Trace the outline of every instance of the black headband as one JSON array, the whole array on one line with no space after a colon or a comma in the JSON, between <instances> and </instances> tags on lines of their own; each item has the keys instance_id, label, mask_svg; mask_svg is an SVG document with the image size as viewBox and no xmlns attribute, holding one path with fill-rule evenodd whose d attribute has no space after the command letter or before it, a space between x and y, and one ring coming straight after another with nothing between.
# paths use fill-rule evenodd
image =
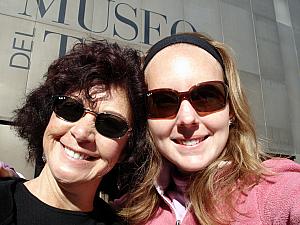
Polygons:
<instances>
[{"instance_id":1,"label":"black headband","mask_svg":"<svg viewBox=\"0 0 300 225\"><path fill-rule=\"evenodd\" d=\"M203 49L209 53L219 62L223 69L224 71L224 64L221 56L217 49L205 40L200 38L201 37L196 37L192 35L188 34L174 34L176 35L169 36L159 41L150 48L146 57L145 58L143 68L145 69L148 64L151 60L160 50L164 49L164 48L177 43L186 43L194 45L199 47Z\"/></svg>"}]
</instances>

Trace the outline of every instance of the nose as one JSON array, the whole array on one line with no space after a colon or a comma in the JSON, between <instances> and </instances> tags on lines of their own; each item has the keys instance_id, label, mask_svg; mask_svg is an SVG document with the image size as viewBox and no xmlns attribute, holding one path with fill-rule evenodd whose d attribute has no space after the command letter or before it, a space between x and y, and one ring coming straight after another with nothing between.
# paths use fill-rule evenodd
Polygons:
<instances>
[{"instance_id":1,"label":"nose","mask_svg":"<svg viewBox=\"0 0 300 225\"><path fill-rule=\"evenodd\" d=\"M76 121L70 130L72 136L76 139L78 143L94 143L95 139L95 131L96 133L95 126L95 115L88 113L86 113L80 120Z\"/></svg>"},{"instance_id":2,"label":"nose","mask_svg":"<svg viewBox=\"0 0 300 225\"><path fill-rule=\"evenodd\" d=\"M199 122L199 117L197 113L191 104L188 100L183 100L180 105L176 118L177 118L177 120L176 122L178 126L188 127L193 126L198 126Z\"/></svg>"}]
</instances>

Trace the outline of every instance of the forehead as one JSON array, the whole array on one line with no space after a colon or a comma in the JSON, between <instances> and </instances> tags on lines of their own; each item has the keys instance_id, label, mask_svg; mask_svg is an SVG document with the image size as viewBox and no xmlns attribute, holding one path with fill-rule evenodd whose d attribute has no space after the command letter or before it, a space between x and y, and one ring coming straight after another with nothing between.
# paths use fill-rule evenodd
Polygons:
<instances>
[{"instance_id":1,"label":"forehead","mask_svg":"<svg viewBox=\"0 0 300 225\"><path fill-rule=\"evenodd\" d=\"M127 91L123 88L119 86L114 86L116 85L112 86L106 90L101 90L93 89L93 87L90 91L90 94L93 100L94 101L100 103L102 104L100 105L114 105L116 104L123 107L129 108L129 102L127 94Z\"/></svg>"},{"instance_id":2,"label":"forehead","mask_svg":"<svg viewBox=\"0 0 300 225\"><path fill-rule=\"evenodd\" d=\"M181 43L166 47L155 55L149 63L145 71L145 78L149 89L160 88L174 88L178 90L183 91L187 89L191 86L199 83L211 80L223 80L223 69L217 60L210 54L201 48L190 44Z\"/></svg>"}]
</instances>

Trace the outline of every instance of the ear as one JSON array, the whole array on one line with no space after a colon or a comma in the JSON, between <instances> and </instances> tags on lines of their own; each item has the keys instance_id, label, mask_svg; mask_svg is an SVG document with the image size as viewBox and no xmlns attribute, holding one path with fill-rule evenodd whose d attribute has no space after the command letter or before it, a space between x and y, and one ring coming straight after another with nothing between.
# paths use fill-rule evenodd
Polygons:
<instances>
[{"instance_id":1,"label":"ear","mask_svg":"<svg viewBox=\"0 0 300 225\"><path fill-rule=\"evenodd\" d=\"M233 124L235 120L235 116L233 111L230 111L229 116L229 126Z\"/></svg>"}]
</instances>

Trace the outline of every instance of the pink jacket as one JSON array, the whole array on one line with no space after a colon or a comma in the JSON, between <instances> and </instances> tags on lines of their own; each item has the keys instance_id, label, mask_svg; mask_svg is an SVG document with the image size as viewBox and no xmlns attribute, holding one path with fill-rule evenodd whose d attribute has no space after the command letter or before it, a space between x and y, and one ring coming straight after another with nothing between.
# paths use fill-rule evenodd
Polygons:
<instances>
[{"instance_id":1,"label":"pink jacket","mask_svg":"<svg viewBox=\"0 0 300 225\"><path fill-rule=\"evenodd\" d=\"M250 190L243 200L237 207L238 211L247 214L237 214L235 221L230 225L300 225L300 164L294 163L293 161L285 159L272 159L264 162L263 165L275 172L276 172L276 175L269 177ZM171 198L164 195L164 181L158 181L158 183L163 185L156 185L158 192L164 200L160 206L155 218L148 222L147 225L199 225L193 213L189 209L184 207L176 201Z\"/></svg>"}]
</instances>

